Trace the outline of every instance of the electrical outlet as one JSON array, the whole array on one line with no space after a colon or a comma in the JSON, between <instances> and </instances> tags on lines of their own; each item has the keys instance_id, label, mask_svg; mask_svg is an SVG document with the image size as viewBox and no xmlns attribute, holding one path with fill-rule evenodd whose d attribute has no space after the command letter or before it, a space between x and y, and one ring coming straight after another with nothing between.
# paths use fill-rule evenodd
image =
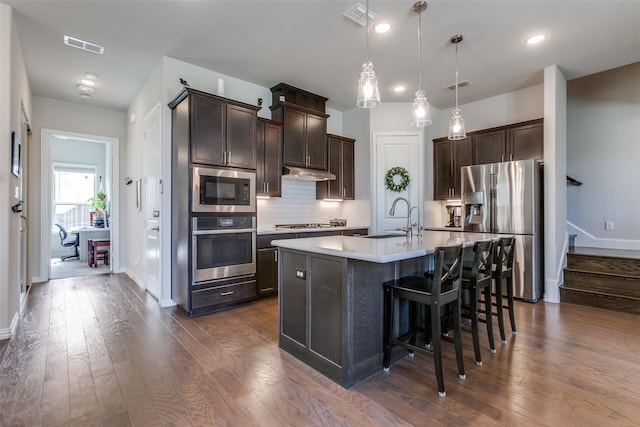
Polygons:
<instances>
[{"instance_id":1,"label":"electrical outlet","mask_svg":"<svg viewBox=\"0 0 640 427\"><path fill-rule=\"evenodd\" d=\"M614 228L614 222L612 221L606 221L605 224L605 230L613 230Z\"/></svg>"}]
</instances>

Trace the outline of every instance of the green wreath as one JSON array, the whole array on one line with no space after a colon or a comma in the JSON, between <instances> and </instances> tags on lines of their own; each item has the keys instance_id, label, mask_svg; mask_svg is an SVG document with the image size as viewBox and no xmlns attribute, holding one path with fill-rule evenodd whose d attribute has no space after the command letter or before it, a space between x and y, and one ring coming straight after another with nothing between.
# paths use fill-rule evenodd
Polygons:
<instances>
[{"instance_id":1,"label":"green wreath","mask_svg":"<svg viewBox=\"0 0 640 427\"><path fill-rule=\"evenodd\" d=\"M409 173L406 169L402 167L397 166L392 168L386 173L385 178L385 187L390 190L394 192L399 192L404 191L407 187L410 181ZM395 177L399 177L399 181Z\"/></svg>"}]
</instances>

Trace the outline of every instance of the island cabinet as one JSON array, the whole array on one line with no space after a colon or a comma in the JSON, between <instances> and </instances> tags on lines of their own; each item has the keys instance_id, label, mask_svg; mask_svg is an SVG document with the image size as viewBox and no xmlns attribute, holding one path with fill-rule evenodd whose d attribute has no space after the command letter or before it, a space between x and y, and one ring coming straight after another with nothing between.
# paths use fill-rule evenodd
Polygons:
<instances>
[{"instance_id":1,"label":"island cabinet","mask_svg":"<svg viewBox=\"0 0 640 427\"><path fill-rule=\"evenodd\" d=\"M433 141L434 145L434 200L443 200L461 197L461 180L460 167L472 165L472 149L471 140L468 138L461 140L452 141L445 138L441 138Z\"/></svg>"},{"instance_id":2,"label":"island cabinet","mask_svg":"<svg viewBox=\"0 0 640 427\"><path fill-rule=\"evenodd\" d=\"M283 123L283 165L323 170L327 170L327 119L330 115L286 102L280 102L272 107L272 119Z\"/></svg>"},{"instance_id":3,"label":"island cabinet","mask_svg":"<svg viewBox=\"0 0 640 427\"><path fill-rule=\"evenodd\" d=\"M280 258L279 329L279 346L283 349L346 388L350 387L382 370L383 296L382 282L395 278L396 271L405 274L415 271L426 271L427 265L425 257L382 264L282 248L278 249ZM406 351L395 349L392 358L396 360L404 356Z\"/></svg>"},{"instance_id":4,"label":"island cabinet","mask_svg":"<svg viewBox=\"0 0 640 427\"><path fill-rule=\"evenodd\" d=\"M179 116L175 119L188 121L189 130L190 162L196 164L212 165L256 170L256 124L258 107L188 88L185 88L169 106L173 109L179 102L188 102L188 107L184 116Z\"/></svg>"},{"instance_id":5,"label":"island cabinet","mask_svg":"<svg viewBox=\"0 0 640 427\"><path fill-rule=\"evenodd\" d=\"M257 122L256 139L257 160L256 173L256 195L263 196L277 197L281 196L281 183L280 179L282 172L282 124L266 119L258 118Z\"/></svg>"},{"instance_id":6,"label":"island cabinet","mask_svg":"<svg viewBox=\"0 0 640 427\"><path fill-rule=\"evenodd\" d=\"M322 181L316 183L316 199L331 199L354 200L355 192L354 184L355 180L354 175L355 159L354 148L355 140L350 138L330 134L327 135L328 147L328 171L332 173L336 176L336 180Z\"/></svg>"},{"instance_id":7,"label":"island cabinet","mask_svg":"<svg viewBox=\"0 0 640 427\"><path fill-rule=\"evenodd\" d=\"M353 236L363 236L368 234L368 229L364 228L362 229L334 230L316 231L297 233L282 233L262 234L257 237L257 255L256 259L257 265L257 289L258 297L263 297L277 294L278 288L278 255L277 248L271 244L271 240L280 240L307 237L336 236L336 235Z\"/></svg>"}]
</instances>

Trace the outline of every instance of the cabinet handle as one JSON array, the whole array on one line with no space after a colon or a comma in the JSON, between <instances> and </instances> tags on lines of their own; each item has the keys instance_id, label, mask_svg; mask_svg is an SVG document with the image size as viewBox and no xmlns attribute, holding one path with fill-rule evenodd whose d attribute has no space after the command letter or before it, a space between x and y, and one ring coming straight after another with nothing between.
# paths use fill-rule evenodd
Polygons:
<instances>
[{"instance_id":1,"label":"cabinet handle","mask_svg":"<svg viewBox=\"0 0 640 427\"><path fill-rule=\"evenodd\" d=\"M501 155L501 161L504 162L504 155Z\"/></svg>"},{"instance_id":2,"label":"cabinet handle","mask_svg":"<svg viewBox=\"0 0 640 427\"><path fill-rule=\"evenodd\" d=\"M232 295L235 293L232 291L228 291L230 292L223 292L219 295L222 296L227 296Z\"/></svg>"},{"instance_id":3,"label":"cabinet handle","mask_svg":"<svg viewBox=\"0 0 640 427\"><path fill-rule=\"evenodd\" d=\"M277 264L278 260L278 251L276 251L278 250L274 251L274 262L276 262Z\"/></svg>"},{"instance_id":4,"label":"cabinet handle","mask_svg":"<svg viewBox=\"0 0 640 427\"><path fill-rule=\"evenodd\" d=\"M231 153L229 150L227 153L227 159L226 164L230 164L231 162Z\"/></svg>"},{"instance_id":5,"label":"cabinet handle","mask_svg":"<svg viewBox=\"0 0 640 427\"><path fill-rule=\"evenodd\" d=\"M269 182L267 182L265 183L266 187L266 193L269 193Z\"/></svg>"},{"instance_id":6,"label":"cabinet handle","mask_svg":"<svg viewBox=\"0 0 640 427\"><path fill-rule=\"evenodd\" d=\"M510 157L510 161L513 161L513 155L511 152Z\"/></svg>"}]
</instances>

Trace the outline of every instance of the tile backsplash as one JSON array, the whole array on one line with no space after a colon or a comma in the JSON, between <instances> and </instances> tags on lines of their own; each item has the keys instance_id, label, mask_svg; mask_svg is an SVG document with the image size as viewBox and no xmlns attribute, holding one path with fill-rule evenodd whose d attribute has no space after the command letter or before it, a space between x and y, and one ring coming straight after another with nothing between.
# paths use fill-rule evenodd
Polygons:
<instances>
[{"instance_id":1,"label":"tile backsplash","mask_svg":"<svg viewBox=\"0 0 640 427\"><path fill-rule=\"evenodd\" d=\"M343 202L328 202L316 199L316 182L311 182L282 179L282 197L272 198L268 200L257 199L257 226L259 230L273 228L274 224L297 223L328 223L331 218L341 218L343 214Z\"/></svg>"}]
</instances>

